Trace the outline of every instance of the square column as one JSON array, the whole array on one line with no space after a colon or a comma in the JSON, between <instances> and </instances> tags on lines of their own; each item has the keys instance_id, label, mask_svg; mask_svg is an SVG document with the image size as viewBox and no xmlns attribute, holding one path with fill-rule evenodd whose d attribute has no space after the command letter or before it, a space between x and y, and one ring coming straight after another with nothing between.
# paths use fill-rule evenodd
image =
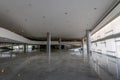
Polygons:
<instances>
[{"instance_id":1,"label":"square column","mask_svg":"<svg viewBox=\"0 0 120 80\"><path fill-rule=\"evenodd\" d=\"M11 49L13 49L14 43L11 44Z\"/></svg>"},{"instance_id":2,"label":"square column","mask_svg":"<svg viewBox=\"0 0 120 80\"><path fill-rule=\"evenodd\" d=\"M84 47L84 37L82 40L82 48L83 54L85 50Z\"/></svg>"},{"instance_id":3,"label":"square column","mask_svg":"<svg viewBox=\"0 0 120 80\"><path fill-rule=\"evenodd\" d=\"M38 45L39 52L40 50L41 52L41 47L40 46L42 45Z\"/></svg>"},{"instance_id":4,"label":"square column","mask_svg":"<svg viewBox=\"0 0 120 80\"><path fill-rule=\"evenodd\" d=\"M86 31L87 35L87 53L90 54L91 52L91 37L90 30L88 30Z\"/></svg>"},{"instance_id":5,"label":"square column","mask_svg":"<svg viewBox=\"0 0 120 80\"><path fill-rule=\"evenodd\" d=\"M62 42L61 38L59 38L59 50L61 50L61 42Z\"/></svg>"},{"instance_id":6,"label":"square column","mask_svg":"<svg viewBox=\"0 0 120 80\"><path fill-rule=\"evenodd\" d=\"M48 61L50 64L51 54L51 35L48 31L47 36L47 49L48 57Z\"/></svg>"},{"instance_id":7,"label":"square column","mask_svg":"<svg viewBox=\"0 0 120 80\"><path fill-rule=\"evenodd\" d=\"M26 50L26 44L24 44L24 53L28 52Z\"/></svg>"}]
</instances>

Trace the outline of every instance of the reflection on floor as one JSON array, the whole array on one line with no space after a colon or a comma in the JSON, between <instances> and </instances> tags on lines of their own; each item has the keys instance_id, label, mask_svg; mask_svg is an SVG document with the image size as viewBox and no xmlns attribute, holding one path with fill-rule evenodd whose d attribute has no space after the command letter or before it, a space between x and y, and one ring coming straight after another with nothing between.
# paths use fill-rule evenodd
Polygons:
<instances>
[{"instance_id":1,"label":"reflection on floor","mask_svg":"<svg viewBox=\"0 0 120 80\"><path fill-rule=\"evenodd\" d=\"M7 52L2 52L4 53L0 53L0 58L7 58L12 57L16 57L16 54L15 53Z\"/></svg>"},{"instance_id":2,"label":"reflection on floor","mask_svg":"<svg viewBox=\"0 0 120 80\"><path fill-rule=\"evenodd\" d=\"M106 80L120 80L120 59L112 56L107 55L94 52L93 52L91 57L89 58L91 58L90 62L91 60L91 65L95 70L97 73L101 78L101 79Z\"/></svg>"},{"instance_id":3,"label":"reflection on floor","mask_svg":"<svg viewBox=\"0 0 120 80\"><path fill-rule=\"evenodd\" d=\"M57 51L59 52L52 52L51 61L50 65L49 63L48 65L48 55L44 52L35 52L27 55L23 54L16 55L16 57L12 58L0 58L0 80L101 80L93 69L90 65L89 63L89 59L88 57L83 55L78 52L60 51L62 52Z\"/></svg>"}]
</instances>

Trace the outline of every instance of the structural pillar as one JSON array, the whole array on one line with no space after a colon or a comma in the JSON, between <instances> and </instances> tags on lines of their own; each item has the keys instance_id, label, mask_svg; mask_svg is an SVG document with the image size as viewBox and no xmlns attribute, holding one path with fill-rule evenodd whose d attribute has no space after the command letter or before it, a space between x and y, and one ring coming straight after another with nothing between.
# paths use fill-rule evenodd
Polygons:
<instances>
[{"instance_id":1,"label":"structural pillar","mask_svg":"<svg viewBox=\"0 0 120 80\"><path fill-rule=\"evenodd\" d=\"M91 37L90 30L88 30L86 31L87 35L87 53L90 54L91 50Z\"/></svg>"},{"instance_id":2,"label":"structural pillar","mask_svg":"<svg viewBox=\"0 0 120 80\"><path fill-rule=\"evenodd\" d=\"M29 52L29 44L27 44L27 52Z\"/></svg>"},{"instance_id":3,"label":"structural pillar","mask_svg":"<svg viewBox=\"0 0 120 80\"><path fill-rule=\"evenodd\" d=\"M11 47L12 50L14 45L14 44L12 42Z\"/></svg>"},{"instance_id":4,"label":"structural pillar","mask_svg":"<svg viewBox=\"0 0 120 80\"><path fill-rule=\"evenodd\" d=\"M59 39L59 50L61 50L61 41L62 41L60 37Z\"/></svg>"},{"instance_id":5,"label":"structural pillar","mask_svg":"<svg viewBox=\"0 0 120 80\"><path fill-rule=\"evenodd\" d=\"M82 40L82 48L83 54L85 50L84 47L84 37Z\"/></svg>"},{"instance_id":6,"label":"structural pillar","mask_svg":"<svg viewBox=\"0 0 120 80\"><path fill-rule=\"evenodd\" d=\"M26 44L24 44L24 53L26 53Z\"/></svg>"},{"instance_id":7,"label":"structural pillar","mask_svg":"<svg viewBox=\"0 0 120 80\"><path fill-rule=\"evenodd\" d=\"M38 49L40 52L40 45L38 45Z\"/></svg>"},{"instance_id":8,"label":"structural pillar","mask_svg":"<svg viewBox=\"0 0 120 80\"><path fill-rule=\"evenodd\" d=\"M48 59L49 64L50 64L51 54L51 35L48 31L47 36L47 47Z\"/></svg>"},{"instance_id":9,"label":"structural pillar","mask_svg":"<svg viewBox=\"0 0 120 80\"><path fill-rule=\"evenodd\" d=\"M28 52L28 44L26 44L26 52Z\"/></svg>"}]
</instances>

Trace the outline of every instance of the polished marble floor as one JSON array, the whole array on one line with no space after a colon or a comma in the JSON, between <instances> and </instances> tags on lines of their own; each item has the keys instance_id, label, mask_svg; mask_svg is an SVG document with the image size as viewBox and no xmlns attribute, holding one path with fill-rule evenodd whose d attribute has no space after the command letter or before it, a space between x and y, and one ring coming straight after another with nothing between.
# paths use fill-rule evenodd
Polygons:
<instances>
[{"instance_id":1,"label":"polished marble floor","mask_svg":"<svg viewBox=\"0 0 120 80\"><path fill-rule=\"evenodd\" d=\"M90 66L90 62L88 56L85 56L83 53L70 51L55 51L57 52L52 52L51 57L50 64L48 60L48 55L44 52L38 52L24 53L14 54L14 56L8 56L6 58L4 54L3 56L5 57L1 57L0 60L0 80L101 80L101 79L96 73L94 69Z\"/></svg>"}]
</instances>

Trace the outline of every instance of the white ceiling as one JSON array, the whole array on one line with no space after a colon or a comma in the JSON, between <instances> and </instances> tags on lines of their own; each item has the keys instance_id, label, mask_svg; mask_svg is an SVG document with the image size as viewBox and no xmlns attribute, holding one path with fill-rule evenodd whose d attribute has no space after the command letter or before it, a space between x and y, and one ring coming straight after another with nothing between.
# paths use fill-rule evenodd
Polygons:
<instances>
[{"instance_id":1,"label":"white ceiling","mask_svg":"<svg viewBox=\"0 0 120 80\"><path fill-rule=\"evenodd\" d=\"M117 0L0 0L0 26L6 28L7 28L26 37L32 37L33 39L42 37L46 37L46 33L49 32L53 33L52 34L52 37L72 38L80 38L84 36L85 34L85 30L88 29L92 29L96 23L104 14L114 3Z\"/></svg>"}]
</instances>

